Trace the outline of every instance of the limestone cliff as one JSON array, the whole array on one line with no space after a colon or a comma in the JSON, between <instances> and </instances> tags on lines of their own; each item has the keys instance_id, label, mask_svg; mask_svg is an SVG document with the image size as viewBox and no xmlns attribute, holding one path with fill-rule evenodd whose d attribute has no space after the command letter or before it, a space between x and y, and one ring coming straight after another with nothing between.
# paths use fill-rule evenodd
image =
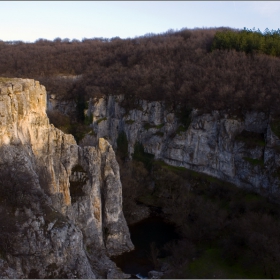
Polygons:
<instances>
[{"instance_id":1,"label":"limestone cliff","mask_svg":"<svg viewBox=\"0 0 280 280\"><path fill-rule=\"evenodd\" d=\"M112 146L104 139L100 138L96 147L90 146L82 147L78 146L73 136L65 134L50 124L46 114L46 89L36 81L28 79L8 79L0 84L0 167L9 167L15 177L19 174L27 174L22 180L28 180L31 189L40 190L42 194L41 201L19 208L8 214L17 217L18 229L14 235L14 241L5 253L5 261L0 262L0 276L14 275L18 278L23 277L50 278L54 277L75 278L100 278L125 277L108 257L133 249L128 228L122 212L122 191L118 166ZM2 205L0 210L4 213L6 208Z\"/></svg>"},{"instance_id":2,"label":"limestone cliff","mask_svg":"<svg viewBox=\"0 0 280 280\"><path fill-rule=\"evenodd\" d=\"M279 179L279 154L277 147L279 139L272 131L270 127L270 116L260 112L246 112L242 118L235 116L230 116L225 112L214 111L208 114L201 114L196 110L192 110L187 120L188 124L182 122L178 116L178 111L168 107L164 102L140 100L130 111L122 106L124 96L110 96L98 99L91 100L88 112L93 118L92 126L97 137L105 137L116 149L118 136L121 131L125 131L128 141L128 147L130 156L134 151L134 146L136 142L142 143L146 152L153 154L156 159L160 159L171 165L180 166L211 175L243 187L249 188L266 195L278 193Z\"/></svg>"}]
</instances>

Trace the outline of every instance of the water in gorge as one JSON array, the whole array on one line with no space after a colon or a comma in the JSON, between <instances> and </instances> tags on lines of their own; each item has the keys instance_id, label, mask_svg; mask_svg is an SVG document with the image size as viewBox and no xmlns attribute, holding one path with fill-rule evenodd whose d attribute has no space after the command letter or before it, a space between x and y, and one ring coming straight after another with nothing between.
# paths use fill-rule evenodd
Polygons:
<instances>
[{"instance_id":1,"label":"water in gorge","mask_svg":"<svg viewBox=\"0 0 280 280\"><path fill-rule=\"evenodd\" d=\"M155 269L154 263L152 260L152 251L160 250L157 255L158 258L165 257L164 252L162 248L164 244L174 239L179 238L175 231L175 225L168 223L162 218L158 216L153 216L148 218L147 218L136 224L129 226L132 241L135 247L135 250L123 254L119 256L112 259L116 264L125 273L131 274L133 278L148 278L148 272Z\"/></svg>"}]
</instances>

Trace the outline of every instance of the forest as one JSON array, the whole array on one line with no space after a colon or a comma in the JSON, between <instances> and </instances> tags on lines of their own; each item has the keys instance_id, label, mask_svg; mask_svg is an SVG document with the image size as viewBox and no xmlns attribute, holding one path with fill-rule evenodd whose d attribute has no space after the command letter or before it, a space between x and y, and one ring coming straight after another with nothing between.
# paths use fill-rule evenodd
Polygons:
<instances>
[{"instance_id":1,"label":"forest","mask_svg":"<svg viewBox=\"0 0 280 280\"><path fill-rule=\"evenodd\" d=\"M109 39L99 38L85 39L81 41L57 38L52 41L39 39L34 43L26 43L19 41L6 42L0 41L0 75L4 77L32 77L44 84L50 93L55 93L58 98L84 101L92 97L99 97L103 95L126 94L132 101L138 98L152 100L165 100L174 106L180 103L189 108L196 108L206 111L220 109L236 112L253 109L278 113L279 109L279 82L280 66L279 62L280 48L280 31L266 29L263 33L258 30L236 30L228 28L183 29L177 32L170 30L161 34L150 34L140 37L126 39L114 38Z\"/></svg>"},{"instance_id":2,"label":"forest","mask_svg":"<svg viewBox=\"0 0 280 280\"><path fill-rule=\"evenodd\" d=\"M126 220L131 221L131 215L139 202L143 204L161 209L166 220L175 224L177 232L180 236L179 240L174 240L155 250L156 257L154 263L154 269L158 269L167 262L171 270L163 276L167 279L267 279L280 278L279 264L280 260L280 213L279 204L272 202L267 198L246 189L241 189L234 185L216 178L180 167L171 166L161 161L154 159L151 154L145 153L142 145L136 142L133 162L125 160L126 150L125 135L120 135L117 153L121 174L121 179L123 187L123 207Z\"/></svg>"}]
</instances>

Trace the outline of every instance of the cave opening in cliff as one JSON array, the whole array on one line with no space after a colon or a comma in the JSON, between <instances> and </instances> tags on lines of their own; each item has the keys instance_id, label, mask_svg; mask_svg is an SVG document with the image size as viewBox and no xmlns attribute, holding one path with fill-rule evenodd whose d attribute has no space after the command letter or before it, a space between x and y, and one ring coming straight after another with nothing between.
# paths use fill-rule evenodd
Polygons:
<instances>
[{"instance_id":1,"label":"cave opening in cliff","mask_svg":"<svg viewBox=\"0 0 280 280\"><path fill-rule=\"evenodd\" d=\"M83 187L86 183L88 179L87 173L86 172L81 165L76 165L72 170L69 182L70 182L70 193L71 199L73 203L77 201L79 197L82 197L86 195L86 194L83 189Z\"/></svg>"}]
</instances>

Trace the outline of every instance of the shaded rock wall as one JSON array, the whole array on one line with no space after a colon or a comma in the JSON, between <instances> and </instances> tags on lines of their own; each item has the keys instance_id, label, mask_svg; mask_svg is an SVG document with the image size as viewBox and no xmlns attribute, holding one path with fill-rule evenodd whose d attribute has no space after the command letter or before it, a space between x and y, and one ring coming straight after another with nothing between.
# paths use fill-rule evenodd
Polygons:
<instances>
[{"instance_id":1,"label":"shaded rock wall","mask_svg":"<svg viewBox=\"0 0 280 280\"><path fill-rule=\"evenodd\" d=\"M116 148L118 135L122 130L126 133L128 141L128 148L130 157L134 151L134 146L136 142L142 143L146 152L154 154L156 159L160 159L171 165L184 167L222 179L243 187L250 188L264 194L278 193L279 180L278 176L279 156L276 146L280 143L278 138L270 129L270 117L264 113L258 112L246 112L243 117L231 116L224 112L213 111L209 114L201 114L196 110L192 110L189 119L190 124L183 124L178 116L178 110L170 109L164 102L139 100L132 111L122 107L123 95L106 97L90 101L89 111L93 116L92 126L97 138L104 137Z\"/></svg>"},{"instance_id":2,"label":"shaded rock wall","mask_svg":"<svg viewBox=\"0 0 280 280\"><path fill-rule=\"evenodd\" d=\"M58 100L55 94L48 94L47 97L47 109L51 111L58 111L64 114L71 116L75 116L76 114L76 104L74 100Z\"/></svg>"}]
</instances>

